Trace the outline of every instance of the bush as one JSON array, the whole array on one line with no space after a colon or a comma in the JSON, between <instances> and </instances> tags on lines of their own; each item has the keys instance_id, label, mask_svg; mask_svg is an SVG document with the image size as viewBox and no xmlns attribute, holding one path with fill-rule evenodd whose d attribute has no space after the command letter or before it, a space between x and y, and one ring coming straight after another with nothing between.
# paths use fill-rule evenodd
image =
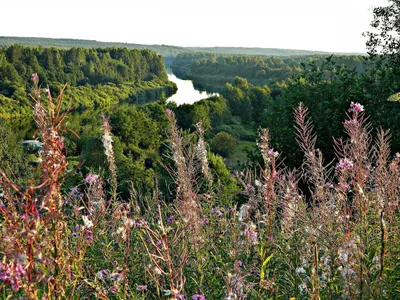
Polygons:
<instances>
[{"instance_id":1,"label":"bush","mask_svg":"<svg viewBox=\"0 0 400 300\"><path fill-rule=\"evenodd\" d=\"M235 150L236 146L236 139L231 135L225 132L218 132L211 141L211 146L213 151L223 156L223 157L227 157L233 154Z\"/></svg>"}]
</instances>

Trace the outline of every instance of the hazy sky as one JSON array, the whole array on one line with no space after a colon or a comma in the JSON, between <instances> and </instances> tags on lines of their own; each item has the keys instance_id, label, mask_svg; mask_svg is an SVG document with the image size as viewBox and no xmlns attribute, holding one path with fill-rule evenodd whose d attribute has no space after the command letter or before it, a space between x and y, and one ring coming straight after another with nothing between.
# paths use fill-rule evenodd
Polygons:
<instances>
[{"instance_id":1,"label":"hazy sky","mask_svg":"<svg viewBox=\"0 0 400 300\"><path fill-rule=\"evenodd\" d=\"M1 0L0 36L19 36L90 39L102 41L127 42L145 44L163 44L185 46L233 46L300 49L342 52L365 52L365 39L361 34L368 29L372 18L372 7L387 4L387 0L227 0L71 0L67 1L49 0Z\"/></svg>"}]
</instances>

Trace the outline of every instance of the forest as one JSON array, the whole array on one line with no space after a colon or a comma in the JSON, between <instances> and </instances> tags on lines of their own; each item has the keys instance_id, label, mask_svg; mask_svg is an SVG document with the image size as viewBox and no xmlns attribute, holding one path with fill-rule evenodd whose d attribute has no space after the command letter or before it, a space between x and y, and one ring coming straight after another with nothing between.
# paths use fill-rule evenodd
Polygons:
<instances>
[{"instance_id":1,"label":"forest","mask_svg":"<svg viewBox=\"0 0 400 300\"><path fill-rule=\"evenodd\" d=\"M298 75L312 64L319 66L330 56L326 55L291 56L287 57L273 56L226 55L199 53L187 53L179 54L173 61L171 68L174 73L184 78L193 80L194 84L201 89L205 89L215 91L221 91L224 87L226 82L231 83L236 76L244 78L254 85L266 85L274 87L283 81L294 75ZM331 59L338 66L343 65L360 73L364 73L369 63L365 56L340 56L334 55Z\"/></svg>"},{"instance_id":2,"label":"forest","mask_svg":"<svg viewBox=\"0 0 400 300\"><path fill-rule=\"evenodd\" d=\"M147 49L153 51L169 60L175 57L179 54L186 53L202 52L207 53L232 54L261 55L280 56L329 54L321 51L296 50L290 49L260 48L228 47L183 47L167 45L148 45L124 43L106 42L102 42L91 40L63 39L16 37L10 37L0 36L0 47L8 47L15 44L27 46L35 46L42 45L43 47L70 48L108 48L113 47L142 50Z\"/></svg>"},{"instance_id":3,"label":"forest","mask_svg":"<svg viewBox=\"0 0 400 300\"><path fill-rule=\"evenodd\" d=\"M23 117L30 113L30 102L26 92L29 88L30 79L33 73L37 73L40 78L40 84L44 87L48 86L52 90L60 89L64 83L68 83L65 95L67 100L73 99L70 109L78 110L101 107L105 109L120 103L142 103L154 101L160 99L162 95L168 96L173 94L176 90L176 86L167 79L163 58L155 53L148 50L129 50L125 48L111 48L97 49L75 48L66 49L35 47L27 47L19 45L14 45L6 48L0 48L0 117L5 118Z\"/></svg>"},{"instance_id":4,"label":"forest","mask_svg":"<svg viewBox=\"0 0 400 300\"><path fill-rule=\"evenodd\" d=\"M389 0L389 5L375 9L367 44L368 55L332 55L289 51L281 55L250 48L174 49L163 45L156 49L132 49L125 45L105 44L89 41L20 38L21 44L14 44L15 38L0 37L0 194L0 299L227 299L398 299L400 295L400 41L400 1ZM218 95L190 104L179 105L166 99L178 89L167 77L165 57L170 57L172 71L179 77L191 79L201 90L218 91Z\"/></svg>"}]
</instances>

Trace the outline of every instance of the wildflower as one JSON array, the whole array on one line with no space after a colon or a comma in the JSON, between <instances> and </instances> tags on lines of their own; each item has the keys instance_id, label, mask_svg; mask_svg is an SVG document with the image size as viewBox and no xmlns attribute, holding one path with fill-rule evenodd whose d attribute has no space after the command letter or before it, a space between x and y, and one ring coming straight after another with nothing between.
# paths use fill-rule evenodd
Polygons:
<instances>
[{"instance_id":1,"label":"wildflower","mask_svg":"<svg viewBox=\"0 0 400 300\"><path fill-rule=\"evenodd\" d=\"M199 294L195 294L191 297L192 299L193 300L205 300L206 299L205 296Z\"/></svg>"},{"instance_id":2,"label":"wildflower","mask_svg":"<svg viewBox=\"0 0 400 300\"><path fill-rule=\"evenodd\" d=\"M38 84L39 80L39 77L37 73L33 73L31 77L31 80L35 83L33 84Z\"/></svg>"},{"instance_id":3,"label":"wildflower","mask_svg":"<svg viewBox=\"0 0 400 300\"><path fill-rule=\"evenodd\" d=\"M114 189L118 188L117 187L117 178L116 167L115 163L113 147L112 145L113 141L111 133L111 127L109 123L109 121L107 117L103 116L103 126L102 124L103 134L102 139L104 150L105 148L105 154L107 158L107 160L109 164L109 168Z\"/></svg>"},{"instance_id":4,"label":"wildflower","mask_svg":"<svg viewBox=\"0 0 400 300\"><path fill-rule=\"evenodd\" d=\"M77 237L78 235L78 233L74 232L72 234L73 237Z\"/></svg>"},{"instance_id":5,"label":"wildflower","mask_svg":"<svg viewBox=\"0 0 400 300\"><path fill-rule=\"evenodd\" d=\"M138 219L140 220L135 220L133 221L133 225L136 227L140 227L144 225L146 222L146 220L144 219Z\"/></svg>"},{"instance_id":6,"label":"wildflower","mask_svg":"<svg viewBox=\"0 0 400 300\"><path fill-rule=\"evenodd\" d=\"M249 226L244 230L244 234L247 239L250 243L254 245L258 243L258 235L256 231L252 228Z\"/></svg>"},{"instance_id":7,"label":"wildflower","mask_svg":"<svg viewBox=\"0 0 400 300\"><path fill-rule=\"evenodd\" d=\"M241 268L245 269L245 267L244 263L240 260L239 259L236 263L237 266Z\"/></svg>"},{"instance_id":8,"label":"wildflower","mask_svg":"<svg viewBox=\"0 0 400 300\"><path fill-rule=\"evenodd\" d=\"M213 214L219 217L223 215L223 214L218 207L217 208L213 208L211 211L211 214Z\"/></svg>"},{"instance_id":9,"label":"wildflower","mask_svg":"<svg viewBox=\"0 0 400 300\"><path fill-rule=\"evenodd\" d=\"M339 163L336 164L336 169L349 170L353 168L354 164L352 161L346 158L342 159L341 160L340 158Z\"/></svg>"},{"instance_id":10,"label":"wildflower","mask_svg":"<svg viewBox=\"0 0 400 300\"><path fill-rule=\"evenodd\" d=\"M299 274L305 274L306 272L304 268L300 267L299 266L296 270L296 273Z\"/></svg>"},{"instance_id":11,"label":"wildflower","mask_svg":"<svg viewBox=\"0 0 400 300\"><path fill-rule=\"evenodd\" d=\"M175 297L175 299L180 300L186 300L186 297L184 295L180 294L176 294Z\"/></svg>"},{"instance_id":12,"label":"wildflower","mask_svg":"<svg viewBox=\"0 0 400 300\"><path fill-rule=\"evenodd\" d=\"M351 102L349 112L363 112L364 110L364 109L363 105L362 105L358 103Z\"/></svg>"},{"instance_id":13,"label":"wildflower","mask_svg":"<svg viewBox=\"0 0 400 300\"><path fill-rule=\"evenodd\" d=\"M110 272L108 269L104 269L96 273L97 278L102 279Z\"/></svg>"},{"instance_id":14,"label":"wildflower","mask_svg":"<svg viewBox=\"0 0 400 300\"><path fill-rule=\"evenodd\" d=\"M345 192L351 187L347 184L342 183L338 185L337 184L336 189L341 191Z\"/></svg>"},{"instance_id":15,"label":"wildflower","mask_svg":"<svg viewBox=\"0 0 400 300\"><path fill-rule=\"evenodd\" d=\"M136 289L138 291L147 291L147 285L138 285Z\"/></svg>"},{"instance_id":16,"label":"wildflower","mask_svg":"<svg viewBox=\"0 0 400 300\"><path fill-rule=\"evenodd\" d=\"M83 217L82 215L83 223L84 221L84 225L86 228L90 228L93 227L93 222L91 220L90 221L88 217L84 215Z\"/></svg>"},{"instance_id":17,"label":"wildflower","mask_svg":"<svg viewBox=\"0 0 400 300\"><path fill-rule=\"evenodd\" d=\"M116 273L111 273L109 276L110 280L114 281L118 281L122 278L122 274L118 272L114 272Z\"/></svg>"},{"instance_id":18,"label":"wildflower","mask_svg":"<svg viewBox=\"0 0 400 300\"><path fill-rule=\"evenodd\" d=\"M156 267L155 266L154 270L157 275L162 275L163 272L160 268Z\"/></svg>"},{"instance_id":19,"label":"wildflower","mask_svg":"<svg viewBox=\"0 0 400 300\"><path fill-rule=\"evenodd\" d=\"M208 224L209 223L209 219L208 218L204 218L206 219L203 219L203 224Z\"/></svg>"},{"instance_id":20,"label":"wildflower","mask_svg":"<svg viewBox=\"0 0 400 300\"><path fill-rule=\"evenodd\" d=\"M70 197L77 199L83 197L83 194L79 192L78 188L74 187L72 188L71 188L69 193Z\"/></svg>"},{"instance_id":21,"label":"wildflower","mask_svg":"<svg viewBox=\"0 0 400 300\"><path fill-rule=\"evenodd\" d=\"M174 219L173 217L168 217L167 220L168 223L173 223Z\"/></svg>"},{"instance_id":22,"label":"wildflower","mask_svg":"<svg viewBox=\"0 0 400 300\"><path fill-rule=\"evenodd\" d=\"M18 263L16 264L12 262L8 264L4 263L0 263L0 281L10 284L11 288L15 291L19 290L22 284L22 280L26 275L26 271L22 265Z\"/></svg>"},{"instance_id":23,"label":"wildflower","mask_svg":"<svg viewBox=\"0 0 400 300\"><path fill-rule=\"evenodd\" d=\"M279 156L279 154L276 150L275 152L272 148L268 150L268 155L272 157L276 157L275 158Z\"/></svg>"},{"instance_id":24,"label":"wildflower","mask_svg":"<svg viewBox=\"0 0 400 300\"><path fill-rule=\"evenodd\" d=\"M84 180L86 183L91 184L92 184L98 180L99 177L100 176L92 173L89 173Z\"/></svg>"}]
</instances>

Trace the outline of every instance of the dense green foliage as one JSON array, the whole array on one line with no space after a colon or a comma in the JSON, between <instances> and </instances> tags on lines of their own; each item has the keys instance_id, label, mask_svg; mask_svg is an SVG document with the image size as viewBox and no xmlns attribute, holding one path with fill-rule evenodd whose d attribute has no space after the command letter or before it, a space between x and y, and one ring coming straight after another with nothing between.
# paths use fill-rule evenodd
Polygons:
<instances>
[{"instance_id":1,"label":"dense green foliage","mask_svg":"<svg viewBox=\"0 0 400 300\"><path fill-rule=\"evenodd\" d=\"M27 96L29 81L33 73L37 73L41 79L40 84L44 87L49 85L52 90L57 90L62 87L62 83L69 83L65 95L71 102L72 109L100 108L105 109L119 103L133 103L138 104L157 100L161 98L162 94L170 95L176 91L175 84L168 82L162 57L148 50L129 50L125 48L111 48L99 49L73 48L66 50L54 48L32 47L25 47L18 45L14 45L7 48L0 49L0 117L5 118L23 116L28 114L30 110L29 105L30 100Z\"/></svg>"},{"instance_id":2,"label":"dense green foliage","mask_svg":"<svg viewBox=\"0 0 400 300\"><path fill-rule=\"evenodd\" d=\"M269 56L222 55L199 53L187 53L178 55L171 65L173 72L181 77L193 80L195 85L201 89L220 91L224 88L226 82L232 82L235 77L238 76L245 78L251 83L257 85L267 85L271 86L294 75L301 73L310 63L322 64L328 56L303 56L285 57ZM355 68L359 72L364 72L367 66L365 59L361 56L336 56L332 59L339 65L344 65L351 69Z\"/></svg>"},{"instance_id":3,"label":"dense green foliage","mask_svg":"<svg viewBox=\"0 0 400 300\"><path fill-rule=\"evenodd\" d=\"M276 85L272 91L266 86L256 86L251 84L249 80L237 77L233 78L220 92L219 102L224 103L226 108L219 124L209 121L210 112L207 108L208 103L214 103L215 100L204 100L189 106L181 106L177 108L178 124L184 128L193 128L193 124L202 119L206 120L205 124L211 124L210 131L207 136L210 141L220 131L228 132L237 139L238 143L253 139L259 127L270 128L272 143L276 148L286 153L285 163L291 166L296 165L301 161L302 156L297 145L293 125L293 109L301 102L308 106L315 121L315 129L319 137L317 146L324 152L327 159L334 159L332 136L342 136L342 121L346 116L346 108L352 102L360 102L370 113L370 120L373 126L390 129L393 137L392 147L394 151L400 151L400 130L399 125L400 107L396 101L397 93L400 89L400 79L388 60L380 60L355 57L351 58L342 58L328 57L316 59L308 58L309 62L300 64L302 71ZM251 151L249 158L252 165L261 158ZM233 74L244 74L243 68L238 68ZM252 58L256 61L262 58ZM345 62L352 65L348 67ZM361 69L356 69L357 64ZM248 62L253 60L248 58Z\"/></svg>"},{"instance_id":4,"label":"dense green foliage","mask_svg":"<svg viewBox=\"0 0 400 300\"><path fill-rule=\"evenodd\" d=\"M217 133L211 141L211 147L213 151L214 152L223 156L223 157L227 157L231 155L234 151L236 146L236 142L235 138L228 133L222 131L218 133Z\"/></svg>"}]
</instances>

